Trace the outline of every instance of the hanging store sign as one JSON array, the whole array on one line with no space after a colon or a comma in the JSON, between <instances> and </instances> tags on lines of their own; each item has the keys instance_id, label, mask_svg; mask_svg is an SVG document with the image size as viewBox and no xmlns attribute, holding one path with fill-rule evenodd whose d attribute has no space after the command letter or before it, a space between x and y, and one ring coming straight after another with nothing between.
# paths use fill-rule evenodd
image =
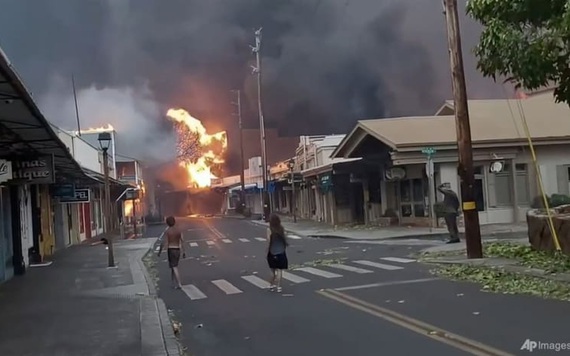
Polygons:
<instances>
[{"instance_id":1,"label":"hanging store sign","mask_svg":"<svg viewBox=\"0 0 570 356\"><path fill-rule=\"evenodd\" d=\"M61 197L59 201L61 203L89 203L90 201L90 189L75 189L73 197Z\"/></svg>"},{"instance_id":2,"label":"hanging store sign","mask_svg":"<svg viewBox=\"0 0 570 356\"><path fill-rule=\"evenodd\" d=\"M0 184L8 181L12 179L12 163L9 161L2 159L0 159Z\"/></svg>"},{"instance_id":3,"label":"hanging store sign","mask_svg":"<svg viewBox=\"0 0 570 356\"><path fill-rule=\"evenodd\" d=\"M73 184L62 184L64 185L60 185L54 186L53 191L52 193L54 197L70 198L74 198L75 196L75 185Z\"/></svg>"},{"instance_id":4,"label":"hanging store sign","mask_svg":"<svg viewBox=\"0 0 570 356\"><path fill-rule=\"evenodd\" d=\"M12 184L51 184L55 183L55 173L53 155L43 155L33 159L21 160L16 160L12 161L12 179L7 183Z\"/></svg>"}]
</instances>

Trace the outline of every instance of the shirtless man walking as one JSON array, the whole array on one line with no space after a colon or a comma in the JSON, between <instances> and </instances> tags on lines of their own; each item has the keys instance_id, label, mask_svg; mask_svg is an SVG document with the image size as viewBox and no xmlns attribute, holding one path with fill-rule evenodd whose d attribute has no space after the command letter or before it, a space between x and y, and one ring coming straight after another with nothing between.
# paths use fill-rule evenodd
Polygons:
<instances>
[{"instance_id":1,"label":"shirtless man walking","mask_svg":"<svg viewBox=\"0 0 570 356\"><path fill-rule=\"evenodd\" d=\"M182 252L182 257L185 258L185 253L183 243L183 237L181 231L175 226L176 222L174 217L169 216L166 220L168 227L164 233L163 242L158 252L159 257L164 248L167 249L168 262L171 269L171 276L174 288L179 289L182 287L178 268L181 252Z\"/></svg>"}]
</instances>

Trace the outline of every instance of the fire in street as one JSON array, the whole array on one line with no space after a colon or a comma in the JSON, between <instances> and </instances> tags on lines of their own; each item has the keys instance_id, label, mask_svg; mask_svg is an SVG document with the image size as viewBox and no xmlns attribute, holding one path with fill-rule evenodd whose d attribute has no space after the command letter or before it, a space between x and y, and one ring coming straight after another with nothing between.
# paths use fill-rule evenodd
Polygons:
<instances>
[{"instance_id":1,"label":"fire in street","mask_svg":"<svg viewBox=\"0 0 570 356\"><path fill-rule=\"evenodd\" d=\"M211 186L211 180L217 178L213 173L211 169L225 162L224 157L227 147L227 136L226 131L222 131L212 134L208 134L201 121L195 118L186 111L182 109L170 109L167 113L168 117L175 122L177 134L177 153L179 164L185 169L188 174L190 188L206 188Z\"/></svg>"}]
</instances>

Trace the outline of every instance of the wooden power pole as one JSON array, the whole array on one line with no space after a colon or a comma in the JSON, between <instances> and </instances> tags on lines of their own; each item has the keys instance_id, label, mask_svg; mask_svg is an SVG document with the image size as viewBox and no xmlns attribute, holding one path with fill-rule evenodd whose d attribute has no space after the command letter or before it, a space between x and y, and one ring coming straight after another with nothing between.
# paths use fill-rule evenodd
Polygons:
<instances>
[{"instance_id":1,"label":"wooden power pole","mask_svg":"<svg viewBox=\"0 0 570 356\"><path fill-rule=\"evenodd\" d=\"M466 247L468 258L482 258L482 248L478 212L475 201L475 184L473 164L472 146L466 87L464 72L457 4L457 0L443 0L446 20L450 61L452 78L452 82L458 149L458 173L461 179L461 190L462 208L464 215Z\"/></svg>"}]
</instances>

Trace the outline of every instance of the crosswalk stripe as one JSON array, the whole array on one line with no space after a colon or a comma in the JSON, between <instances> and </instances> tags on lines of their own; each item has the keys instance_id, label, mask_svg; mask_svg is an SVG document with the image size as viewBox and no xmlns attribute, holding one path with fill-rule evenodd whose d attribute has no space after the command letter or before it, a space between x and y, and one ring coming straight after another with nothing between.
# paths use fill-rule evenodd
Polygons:
<instances>
[{"instance_id":1,"label":"crosswalk stripe","mask_svg":"<svg viewBox=\"0 0 570 356\"><path fill-rule=\"evenodd\" d=\"M259 237L254 238L259 241L268 241L266 239Z\"/></svg>"},{"instance_id":2,"label":"crosswalk stripe","mask_svg":"<svg viewBox=\"0 0 570 356\"><path fill-rule=\"evenodd\" d=\"M191 242L190 245L190 247L198 247L198 244L194 242Z\"/></svg>"},{"instance_id":3,"label":"crosswalk stripe","mask_svg":"<svg viewBox=\"0 0 570 356\"><path fill-rule=\"evenodd\" d=\"M211 241L206 241L207 245L215 245L215 242Z\"/></svg>"},{"instance_id":4,"label":"crosswalk stripe","mask_svg":"<svg viewBox=\"0 0 570 356\"><path fill-rule=\"evenodd\" d=\"M285 271L283 271L283 276L282 274L283 279L289 280L290 281L294 283L303 283L308 282L311 280L295 275Z\"/></svg>"},{"instance_id":5,"label":"crosswalk stripe","mask_svg":"<svg viewBox=\"0 0 570 356\"><path fill-rule=\"evenodd\" d=\"M269 282L266 281L261 278L254 275L250 275L246 276L242 276L242 280L243 279L260 288L265 289L269 288L270 286Z\"/></svg>"},{"instance_id":6,"label":"crosswalk stripe","mask_svg":"<svg viewBox=\"0 0 570 356\"><path fill-rule=\"evenodd\" d=\"M395 257L384 257L379 259L392 262L407 263L416 262L416 260L412 259L401 258Z\"/></svg>"},{"instance_id":7,"label":"crosswalk stripe","mask_svg":"<svg viewBox=\"0 0 570 356\"><path fill-rule=\"evenodd\" d=\"M250 242L248 239L244 238L239 238L240 241L245 242Z\"/></svg>"},{"instance_id":8,"label":"crosswalk stripe","mask_svg":"<svg viewBox=\"0 0 570 356\"><path fill-rule=\"evenodd\" d=\"M243 292L227 281L222 279L218 280L215 280L211 282L218 287L220 289L227 294L238 294Z\"/></svg>"},{"instance_id":9,"label":"crosswalk stripe","mask_svg":"<svg viewBox=\"0 0 570 356\"><path fill-rule=\"evenodd\" d=\"M330 264L332 265L327 265L330 267L348 271L357 273L362 274L369 273L373 273L373 271L360 268L352 266L341 264Z\"/></svg>"},{"instance_id":10,"label":"crosswalk stripe","mask_svg":"<svg viewBox=\"0 0 570 356\"><path fill-rule=\"evenodd\" d=\"M295 239L302 239L301 237L296 235L290 234L286 236L288 237L286 238Z\"/></svg>"},{"instance_id":11,"label":"crosswalk stripe","mask_svg":"<svg viewBox=\"0 0 570 356\"><path fill-rule=\"evenodd\" d=\"M301 271L315 275L326 278L337 278L342 277L342 275L329 272L318 269L311 267L304 267L295 269L297 271Z\"/></svg>"},{"instance_id":12,"label":"crosswalk stripe","mask_svg":"<svg viewBox=\"0 0 570 356\"><path fill-rule=\"evenodd\" d=\"M231 243L233 242L229 239L223 239L221 240L225 243Z\"/></svg>"},{"instance_id":13,"label":"crosswalk stripe","mask_svg":"<svg viewBox=\"0 0 570 356\"><path fill-rule=\"evenodd\" d=\"M375 267L380 269L389 270L396 270L403 269L403 267L397 266L388 265L380 263L369 261L364 260L360 260L358 261L354 261L354 263L356 263L368 266Z\"/></svg>"},{"instance_id":14,"label":"crosswalk stripe","mask_svg":"<svg viewBox=\"0 0 570 356\"><path fill-rule=\"evenodd\" d=\"M189 285L184 285L183 284L182 289L187 296L192 300L195 300L204 299L208 297L203 293L195 286L191 284Z\"/></svg>"}]
</instances>

